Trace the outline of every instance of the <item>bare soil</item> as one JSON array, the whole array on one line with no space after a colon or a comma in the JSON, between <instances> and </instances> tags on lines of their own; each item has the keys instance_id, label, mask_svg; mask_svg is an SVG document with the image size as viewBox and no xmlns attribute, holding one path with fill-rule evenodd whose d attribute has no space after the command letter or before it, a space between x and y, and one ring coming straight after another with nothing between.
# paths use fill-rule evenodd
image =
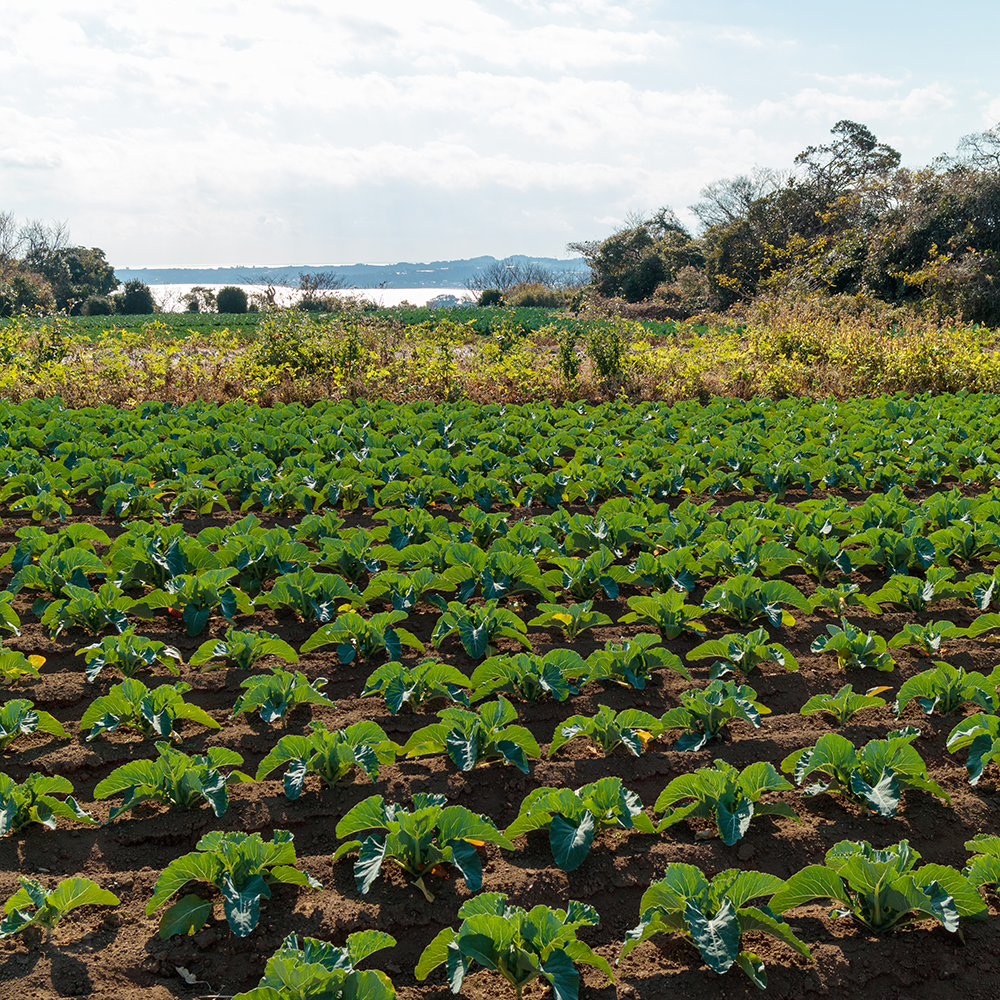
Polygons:
<instances>
[{"instance_id":1,"label":"bare soil","mask_svg":"<svg viewBox=\"0 0 1000 1000\"><path fill-rule=\"evenodd\" d=\"M18 782L34 771L69 777L78 799L103 825L60 824L54 832L35 825L0 839L0 900L14 892L20 872L50 883L68 875L83 874L122 897L120 908L83 908L63 920L48 944L24 935L0 942L0 999L72 996L137 1000L229 996L257 985L267 959L290 932L342 943L351 931L378 927L399 942L367 963L390 974L404 1000L451 996L442 969L420 984L412 973L422 949L443 926L457 926L456 910L470 895L461 879L434 879L432 904L389 865L365 897L355 887L350 858L332 865L336 824L349 808L374 792L404 803L416 791L435 792L492 818L501 829L515 819L521 799L535 787L579 784L618 774L648 807L672 777L720 758L741 767L756 760L779 762L831 729L824 716L798 714L811 694L889 683L889 706L901 682L932 663L898 650L896 672L846 675L833 657L812 655L808 646L833 618L808 615L771 638L788 646L802 667L794 674L770 664L747 679L771 711L760 730L736 722L725 739L693 754L670 749L677 733L651 743L640 759L620 750L605 759L585 740L573 740L551 760L545 752L557 725L572 714L593 714L600 704L664 713L690 684L673 671L658 672L644 691L596 682L567 702L516 703L522 721L544 747L528 777L511 767L492 765L461 774L443 757L406 761L384 768L374 786L359 774L331 789L312 775L295 803L284 798L279 771L269 780L230 787L231 807L217 820L205 805L186 812L145 805L104 826L115 800L95 802L95 785L125 761L154 755L151 743L126 730L87 742L78 721L91 701L121 679L111 668L88 686L77 650L95 640L78 631L52 641L28 611L34 594L19 598L24 630L5 646L47 656L41 677L0 688L3 698L26 697L61 721L73 738L67 743L42 734L20 738L3 756L3 768ZM595 905L602 923L580 935L613 964L628 930L638 922L640 896L671 861L696 863L710 876L731 866L763 870L785 877L815 862L840 839L865 839L880 847L906 838L925 860L962 867L968 856L963 844L977 832L1000 832L998 773L990 767L978 787L969 786L963 762L944 751L945 738L959 717L925 716L913 702L901 719L922 729L915 746L951 799L951 806L927 794L907 792L898 817L883 820L831 795L805 800L796 791L782 794L802 820L758 818L734 847L695 836L704 823L681 823L662 835L604 832L581 867L567 875L554 866L545 832L518 838L516 852L484 847L484 889L507 892L511 903L564 907L571 898ZM879 938L818 904L792 911L789 920L814 953L810 962L769 937L751 941L767 965L770 995L793 1000L822 994L846 1000L928 1000L959 995L970 1000L1000 996L996 898L991 896L989 920L964 924L964 941L931 920ZM231 934L218 906L207 927L191 937L158 938L158 915L144 915L158 873L212 829L293 832L300 866L324 884L320 891L277 885L255 932L243 940ZM336 708L299 707L282 725L266 725L257 716L228 718L247 672L182 670L193 700L223 725L219 732L183 723L184 749L191 754L219 744L240 752L251 775L282 734L303 733L313 717L339 728L361 719L374 719L400 744L444 703L414 714L391 717L379 700L358 697L373 665L341 667L331 649L301 657L308 678L325 677ZM683 997L692 1000L757 996L756 988L735 967L722 978L708 970L693 947L678 937L661 937L639 947L617 968L614 986L588 968L583 973L585 999ZM925 613L849 618L890 638L908 621L952 620L966 626L977 614L970 605L944 601ZM267 628L298 648L316 626L266 611L236 620L241 628ZM209 636L222 636L227 623L214 618L201 636L189 638L165 615L140 631L178 647L187 656ZM843 731L857 745L900 725L888 707L860 712ZM959 640L947 646L948 662L988 673L998 659L988 642ZM461 995L469 1000L513 995L496 975L481 971L466 979ZM644 629L616 624L587 634L575 646L583 654ZM438 612L424 605L404 624L428 645ZM564 643L558 630L537 629L528 633L536 653ZM440 655L469 673L474 667L456 640L447 641ZM704 618L711 637L745 629L722 614ZM617 620L634 590L625 586L619 600L595 605ZM703 638L687 636L664 643L681 657ZM706 684L709 660L689 664L697 685ZM815 587L805 575L790 571L784 576L808 593ZM882 584L881 575L854 575L869 593ZM12 539L19 522L6 518L1 538ZM142 679L152 685L173 679L162 670ZM524 991L526 997L549 995L537 982ZM531 600L518 609L525 621L534 616ZM192 533L211 522L201 518L186 525Z\"/></svg>"}]
</instances>

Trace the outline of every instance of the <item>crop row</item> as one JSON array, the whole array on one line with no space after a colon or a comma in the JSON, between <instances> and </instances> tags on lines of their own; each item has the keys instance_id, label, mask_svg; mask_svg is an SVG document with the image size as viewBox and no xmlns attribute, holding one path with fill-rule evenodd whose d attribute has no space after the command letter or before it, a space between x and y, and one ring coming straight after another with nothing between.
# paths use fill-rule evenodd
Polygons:
<instances>
[{"instance_id":1,"label":"crop row","mask_svg":"<svg viewBox=\"0 0 1000 1000\"><path fill-rule=\"evenodd\" d=\"M482 407L331 403L260 410L236 403L222 406L145 404L133 413L106 407L67 412L50 400L0 407L0 468L5 469L0 499L43 520L64 519L76 503L86 502L113 517L175 516L240 506L269 512L312 511L324 505L344 508L476 504L486 511L506 504L555 506L577 502L592 504L615 497L662 499L684 495L764 491L781 498L789 489L882 489L921 482L938 485L949 475L968 483L991 484L1000 479L1000 453L991 445L998 437L1000 405L995 397L957 395L906 400L893 397L838 403L716 401L702 408L697 403L584 406Z\"/></svg>"}]
</instances>

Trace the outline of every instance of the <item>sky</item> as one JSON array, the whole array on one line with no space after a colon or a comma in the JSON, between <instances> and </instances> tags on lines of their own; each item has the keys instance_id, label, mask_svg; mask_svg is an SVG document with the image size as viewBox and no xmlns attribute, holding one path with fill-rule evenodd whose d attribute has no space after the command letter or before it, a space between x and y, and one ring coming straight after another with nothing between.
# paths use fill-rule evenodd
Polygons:
<instances>
[{"instance_id":1,"label":"sky","mask_svg":"<svg viewBox=\"0 0 1000 1000\"><path fill-rule=\"evenodd\" d=\"M992 0L931 3L920 0L706 0L701 5L671 0L367 0L171 0L170 4L116 0L36 0L5 19L0 34L0 209L24 218L67 222L73 243L101 247L115 267L432 261L487 255L571 256L567 243L606 237L631 216L668 205L694 227L690 206L706 183L761 167L788 168L801 149L830 140L829 129L840 119L859 121L901 152L905 166L918 167L1000 120L1000 83L995 53L1000 7Z\"/></svg>"}]
</instances>

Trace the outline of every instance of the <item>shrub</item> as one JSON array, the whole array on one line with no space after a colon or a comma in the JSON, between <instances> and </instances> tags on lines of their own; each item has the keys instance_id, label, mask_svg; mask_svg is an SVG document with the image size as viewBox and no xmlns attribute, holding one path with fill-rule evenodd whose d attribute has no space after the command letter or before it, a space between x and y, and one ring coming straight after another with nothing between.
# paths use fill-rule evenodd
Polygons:
<instances>
[{"instance_id":1,"label":"shrub","mask_svg":"<svg viewBox=\"0 0 1000 1000\"><path fill-rule=\"evenodd\" d=\"M503 293L498 289L492 288L482 290L476 304L481 307L488 306L501 306L504 304Z\"/></svg>"},{"instance_id":2,"label":"shrub","mask_svg":"<svg viewBox=\"0 0 1000 1000\"><path fill-rule=\"evenodd\" d=\"M225 286L218 292L216 300L218 313L237 314L247 313L248 301L246 293L242 288L235 286Z\"/></svg>"},{"instance_id":3,"label":"shrub","mask_svg":"<svg viewBox=\"0 0 1000 1000\"><path fill-rule=\"evenodd\" d=\"M111 301L107 296L94 296L88 297L83 308L83 313L88 316L109 315L113 314L113 306Z\"/></svg>"},{"instance_id":4,"label":"shrub","mask_svg":"<svg viewBox=\"0 0 1000 1000\"><path fill-rule=\"evenodd\" d=\"M132 315L151 314L155 312L155 305L151 290L148 285L140 280L136 279L125 283L123 293L117 297L119 312L126 315Z\"/></svg>"},{"instance_id":5,"label":"shrub","mask_svg":"<svg viewBox=\"0 0 1000 1000\"><path fill-rule=\"evenodd\" d=\"M506 304L516 307L527 307L558 308L564 306L566 297L563 292L540 282L526 282L515 286L508 291L505 297Z\"/></svg>"}]
</instances>

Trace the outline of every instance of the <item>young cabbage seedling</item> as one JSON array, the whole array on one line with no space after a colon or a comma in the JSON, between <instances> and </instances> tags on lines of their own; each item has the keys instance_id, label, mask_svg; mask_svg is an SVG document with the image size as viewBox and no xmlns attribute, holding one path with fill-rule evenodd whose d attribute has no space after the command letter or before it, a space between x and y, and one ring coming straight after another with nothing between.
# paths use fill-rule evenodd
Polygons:
<instances>
[{"instance_id":1,"label":"young cabbage seedling","mask_svg":"<svg viewBox=\"0 0 1000 1000\"><path fill-rule=\"evenodd\" d=\"M691 675L678 656L660 645L661 636L650 633L641 633L622 643L607 641L603 650L597 650L587 659L591 667L584 683L596 680L608 680L618 684L630 686L642 691L653 670L666 669L674 670L690 681Z\"/></svg>"},{"instance_id":2,"label":"young cabbage seedling","mask_svg":"<svg viewBox=\"0 0 1000 1000\"><path fill-rule=\"evenodd\" d=\"M380 766L392 764L401 748L389 739L382 728L372 721L363 720L344 729L329 731L321 720L310 723L311 732L306 736L289 735L282 737L258 767L255 780L260 781L280 766L287 765L283 781L286 797L293 801L301 795L306 774L312 772L319 775L324 784L331 786L348 775L357 767L373 782L377 780Z\"/></svg>"},{"instance_id":3,"label":"young cabbage seedling","mask_svg":"<svg viewBox=\"0 0 1000 1000\"><path fill-rule=\"evenodd\" d=\"M874 849L867 841L841 841L827 852L824 865L811 865L792 875L770 899L771 909L782 913L818 898L831 900L835 905L832 916L850 916L875 933L884 933L904 924L931 918L936 919L950 932L959 932L959 917L982 919L988 909L971 881L953 868L935 863L915 867L921 856L904 840L881 850Z\"/></svg>"},{"instance_id":4,"label":"young cabbage seedling","mask_svg":"<svg viewBox=\"0 0 1000 1000\"><path fill-rule=\"evenodd\" d=\"M471 686L471 680L455 667L432 659L426 659L410 669L398 661L392 661L379 667L367 678L362 697L382 695L390 714L395 715L405 707L412 710L428 701L441 697L469 707L468 695L464 689Z\"/></svg>"},{"instance_id":5,"label":"young cabbage seedling","mask_svg":"<svg viewBox=\"0 0 1000 1000\"><path fill-rule=\"evenodd\" d=\"M880 605L862 592L858 584L842 583L835 587L817 587L812 596L812 611L829 610L842 618L852 607L863 607L869 614L878 615L882 614Z\"/></svg>"},{"instance_id":6,"label":"young cabbage seedling","mask_svg":"<svg viewBox=\"0 0 1000 1000\"><path fill-rule=\"evenodd\" d=\"M801 786L808 777L815 775L821 779L803 789L803 795L814 796L828 792L842 794L881 816L892 817L897 813L903 791L912 788L938 796L950 805L950 798L938 784L929 778L925 764L911 743L920 734L919 730L909 727L889 733L887 739L870 741L858 750L843 736L831 733L820 738L815 746L788 755L781 764L781 771L793 774L796 784Z\"/></svg>"},{"instance_id":7,"label":"young cabbage seedling","mask_svg":"<svg viewBox=\"0 0 1000 1000\"><path fill-rule=\"evenodd\" d=\"M18 830L32 822L37 822L50 829L56 829L57 817L93 824L97 822L80 807L72 795L74 785L67 779L60 776L46 776L34 772L20 785L0 770L0 836ZM64 794L65 799L55 798Z\"/></svg>"},{"instance_id":8,"label":"young cabbage seedling","mask_svg":"<svg viewBox=\"0 0 1000 1000\"><path fill-rule=\"evenodd\" d=\"M116 769L96 786L94 796L99 800L124 793L123 803L110 811L109 822L143 802L156 801L183 808L191 808L203 798L208 803L216 817L221 816L228 807L227 785L253 779L237 769L224 776L218 768L243 764L242 755L222 747L209 747L206 755L191 756L171 747L165 740L155 743L159 757L154 760L137 760L129 762Z\"/></svg>"},{"instance_id":9,"label":"young cabbage seedling","mask_svg":"<svg viewBox=\"0 0 1000 1000\"><path fill-rule=\"evenodd\" d=\"M1000 761L1000 717L994 714L978 713L965 719L953 728L946 742L946 747L951 754L966 747L970 750L966 765L969 776L969 783L973 785L978 783L986 765L993 761Z\"/></svg>"},{"instance_id":10,"label":"young cabbage seedling","mask_svg":"<svg viewBox=\"0 0 1000 1000\"><path fill-rule=\"evenodd\" d=\"M29 735L36 731L47 733L61 739L70 739L69 735L62 726L50 713L34 710L34 703L27 699L13 699L4 703L0 710L0 751L4 750L21 735Z\"/></svg>"},{"instance_id":11,"label":"young cabbage seedling","mask_svg":"<svg viewBox=\"0 0 1000 1000\"><path fill-rule=\"evenodd\" d=\"M525 635L527 628L526 623L511 610L498 607L496 600L490 600L479 606L467 606L457 602L449 602L445 613L441 615L432 633L432 642L437 648L449 636L456 634L470 657L477 660L496 653L496 640L500 638L510 638L530 650L532 646Z\"/></svg>"},{"instance_id":12,"label":"young cabbage seedling","mask_svg":"<svg viewBox=\"0 0 1000 1000\"><path fill-rule=\"evenodd\" d=\"M466 901L457 913L463 921L458 930L445 927L423 951L415 971L416 979L423 981L438 966L446 964L452 992L458 993L474 962L499 973L514 988L517 1000L521 1000L525 986L537 978L548 981L558 1000L578 1000L580 977L574 963L585 963L597 968L613 982L613 974L608 962L575 936L579 927L599 925L598 913L591 907L573 900L565 911L540 905L528 911L516 906L508 906L504 893L487 892Z\"/></svg>"},{"instance_id":13,"label":"young cabbage seedling","mask_svg":"<svg viewBox=\"0 0 1000 1000\"><path fill-rule=\"evenodd\" d=\"M366 662L381 651L391 660L400 660L403 645L423 651L424 645L408 630L394 627L396 623L407 618L406 612L398 611L376 613L367 620L354 611L349 611L332 622L322 626L300 646L300 652L305 653L329 644L336 644L339 663Z\"/></svg>"},{"instance_id":14,"label":"young cabbage seedling","mask_svg":"<svg viewBox=\"0 0 1000 1000\"><path fill-rule=\"evenodd\" d=\"M46 658L39 655L32 655L26 656L17 650L2 650L0 654L0 681L13 681L25 676L40 677L39 669L45 662Z\"/></svg>"},{"instance_id":15,"label":"young cabbage seedling","mask_svg":"<svg viewBox=\"0 0 1000 1000\"><path fill-rule=\"evenodd\" d=\"M309 566L296 572L283 575L275 580L271 589L257 598L255 603L265 605L275 610L289 610L305 621L316 621L323 624L333 621L346 604L347 608L361 606L364 602L359 592L338 575L317 573Z\"/></svg>"},{"instance_id":16,"label":"young cabbage seedling","mask_svg":"<svg viewBox=\"0 0 1000 1000\"><path fill-rule=\"evenodd\" d=\"M764 803L759 800L767 792L791 790L795 787L780 775L769 762L757 762L749 765L741 772L718 758L712 768L701 768L673 779L659 796L654 806L654 813L667 812L655 829L659 832L690 817L715 820L718 835L727 846L731 846L744 835L755 815L778 815L799 821L796 813L785 803ZM713 832L696 833L696 840L712 836ZM686 799L694 799L680 807L675 804Z\"/></svg>"},{"instance_id":17,"label":"young cabbage seedling","mask_svg":"<svg viewBox=\"0 0 1000 1000\"><path fill-rule=\"evenodd\" d=\"M295 933L290 934L267 962L264 974L256 988L236 995L231 1000L298 1000L305 997L366 1000L393 1000L397 994L386 974L376 970L357 970L356 966L372 954L382 949L395 946L396 940L386 933L374 930L365 930L348 934L345 947L337 947L328 942L306 937L301 942Z\"/></svg>"},{"instance_id":18,"label":"young cabbage seedling","mask_svg":"<svg viewBox=\"0 0 1000 1000\"><path fill-rule=\"evenodd\" d=\"M939 621L927 624L909 623L905 624L902 630L891 638L888 643L888 648L893 649L910 646L915 647L926 656L934 656L939 654L942 646L948 640L967 636L968 630L964 628L959 628L949 621Z\"/></svg>"},{"instance_id":19,"label":"young cabbage seedling","mask_svg":"<svg viewBox=\"0 0 1000 1000\"><path fill-rule=\"evenodd\" d=\"M647 744L661 732L660 721L648 713L634 709L626 709L616 714L609 706L602 705L593 717L574 715L557 727L549 747L549 756L553 755L566 743L579 736L586 736L600 746L606 757L620 744L634 756L639 756L645 749Z\"/></svg>"},{"instance_id":20,"label":"young cabbage seedling","mask_svg":"<svg viewBox=\"0 0 1000 1000\"><path fill-rule=\"evenodd\" d=\"M403 752L410 758L445 752L461 771L471 770L479 764L497 760L512 764L524 773L528 773L528 759L540 757L540 748L528 729L518 725L511 725L517 720L517 713L511 703L501 696L497 701L484 704L475 712L459 708L447 708L437 714L441 722L427 726L413 733L403 748Z\"/></svg>"},{"instance_id":21,"label":"young cabbage seedling","mask_svg":"<svg viewBox=\"0 0 1000 1000\"><path fill-rule=\"evenodd\" d=\"M321 676L311 683L301 670L293 673L274 666L270 674L258 675L242 681L240 686L248 689L237 700L230 714L230 718L242 712L249 714L256 711L264 722L271 723L285 718L286 714L301 704L314 704L335 708L335 704L319 690L326 685L327 679Z\"/></svg>"},{"instance_id":22,"label":"young cabbage seedling","mask_svg":"<svg viewBox=\"0 0 1000 1000\"><path fill-rule=\"evenodd\" d=\"M663 878L653 883L643 895L640 905L640 923L626 935L626 940L618 959L619 963L636 947L658 933L680 933L693 943L710 969L719 974L725 973L736 963L759 989L767 988L767 977L762 960L754 953L741 947L742 935L752 931L770 935L807 958L811 958L810 949L794 933L785 921L775 916L772 908L753 905L749 901L777 892L785 883L780 878L763 872L732 869L721 872L709 881L698 867L682 863L667 864Z\"/></svg>"},{"instance_id":23,"label":"young cabbage seedling","mask_svg":"<svg viewBox=\"0 0 1000 1000\"><path fill-rule=\"evenodd\" d=\"M41 615L41 623L49 628L51 637L56 639L67 627L78 626L94 635L110 627L121 633L129 627L128 612L137 617L146 618L152 617L150 610L142 601L129 598L114 583L105 583L96 591L66 583L61 591L69 596L49 603Z\"/></svg>"},{"instance_id":24,"label":"young cabbage seedling","mask_svg":"<svg viewBox=\"0 0 1000 1000\"><path fill-rule=\"evenodd\" d=\"M830 634L829 638L820 636L810 645L811 652L820 654L833 652L837 657L840 665L846 669L856 669L871 668L885 672L894 670L895 662L887 650L886 640L874 632L866 634L842 618L840 628L831 624L827 625L827 630Z\"/></svg>"},{"instance_id":25,"label":"young cabbage seedling","mask_svg":"<svg viewBox=\"0 0 1000 1000\"><path fill-rule=\"evenodd\" d=\"M686 657L687 661L719 657L710 668L710 679L723 677L738 669L746 675L765 662L774 662L790 671L798 670L798 663L786 647L778 643L770 643L768 634L763 627L745 634L728 634L719 639L708 640L691 650Z\"/></svg>"},{"instance_id":26,"label":"young cabbage seedling","mask_svg":"<svg viewBox=\"0 0 1000 1000\"><path fill-rule=\"evenodd\" d=\"M833 716L837 725L845 725L854 714L862 709L886 706L886 701L876 695L891 689L885 686L878 686L871 688L863 694L855 693L850 683L841 687L836 694L818 694L811 697L800 709L800 714L804 715L820 712L825 712Z\"/></svg>"},{"instance_id":27,"label":"young cabbage seedling","mask_svg":"<svg viewBox=\"0 0 1000 1000\"><path fill-rule=\"evenodd\" d=\"M134 627L129 627L119 635L106 637L100 641L76 651L76 655L83 655L85 659L87 682L93 682L105 667L116 667L124 677L132 677L141 671L160 664L176 675L180 672L177 664L184 662L181 653L175 648L154 640L135 634Z\"/></svg>"},{"instance_id":28,"label":"young cabbage seedling","mask_svg":"<svg viewBox=\"0 0 1000 1000\"><path fill-rule=\"evenodd\" d=\"M205 666L206 670L218 669L227 665L246 670L252 669L264 656L275 656L287 663L296 663L300 660L294 649L276 635L263 631L242 631L229 626L221 640L208 640L200 645L189 661L191 666Z\"/></svg>"},{"instance_id":29,"label":"young cabbage seedling","mask_svg":"<svg viewBox=\"0 0 1000 1000\"><path fill-rule=\"evenodd\" d=\"M534 790L522 801L518 817L506 828L505 835L508 839L547 827L554 861L561 870L568 872L577 869L589 852L596 830L603 826L616 826L623 829L635 829L643 833L654 833L652 821L644 814L640 796L624 787L620 777L607 777L573 791L565 788L542 788Z\"/></svg>"},{"instance_id":30,"label":"young cabbage seedling","mask_svg":"<svg viewBox=\"0 0 1000 1000\"><path fill-rule=\"evenodd\" d=\"M567 640L574 640L581 634L590 629L612 624L612 619L603 613L593 611L593 601L589 600L579 604L575 603L567 606L542 602L536 607L540 614L526 624L530 627L559 627Z\"/></svg>"},{"instance_id":31,"label":"young cabbage seedling","mask_svg":"<svg viewBox=\"0 0 1000 1000\"><path fill-rule=\"evenodd\" d=\"M698 619L706 613L706 609L685 603L683 593L672 589L665 593L659 593L648 596L635 596L628 598L627 604L633 610L619 618L620 623L640 622L658 628L663 639L674 639L684 631L705 632L706 628Z\"/></svg>"},{"instance_id":32,"label":"young cabbage seedling","mask_svg":"<svg viewBox=\"0 0 1000 1000\"><path fill-rule=\"evenodd\" d=\"M428 901L434 900L423 880L431 874L447 877L443 865L454 864L471 892L478 892L482 883L482 866L476 847L490 842L513 851L513 845L487 816L474 813L462 806L447 806L445 796L418 793L413 796L413 811L385 801L381 795L373 795L352 808L336 826L338 839L367 830L387 831L383 834L372 834L364 839L347 841L338 847L333 858L334 863L347 853L359 853L354 869L357 891L366 894L387 860L393 861L409 875Z\"/></svg>"},{"instance_id":33,"label":"young cabbage seedling","mask_svg":"<svg viewBox=\"0 0 1000 1000\"><path fill-rule=\"evenodd\" d=\"M683 751L700 750L710 739L721 738L724 727L733 720L740 719L749 723L755 728L761 728L761 715L770 714L771 709L756 701L756 690L746 685L738 686L732 681L718 679L710 682L706 688L689 690L680 695L681 705L670 710L661 717L660 724L662 730L681 728L686 730L674 744L673 749Z\"/></svg>"},{"instance_id":34,"label":"young cabbage seedling","mask_svg":"<svg viewBox=\"0 0 1000 1000\"><path fill-rule=\"evenodd\" d=\"M81 731L89 729L88 742L104 732L112 732L120 726L129 726L137 729L147 738L154 736L180 739L176 729L176 721L186 719L213 729L222 727L200 707L186 703L182 695L192 688L187 683L163 684L153 690L137 679L130 678L111 688L108 694L97 698L85 711L80 721Z\"/></svg>"},{"instance_id":35,"label":"young cabbage seedling","mask_svg":"<svg viewBox=\"0 0 1000 1000\"><path fill-rule=\"evenodd\" d=\"M80 907L92 905L115 906L120 905L120 899L112 893L99 887L96 882L86 878L65 878L47 892L42 883L31 877L19 875L20 888L8 898L4 905L5 918L0 923L0 939L21 933L33 926L44 928L46 942L50 940L51 932L60 920L70 912Z\"/></svg>"},{"instance_id":36,"label":"young cabbage seedling","mask_svg":"<svg viewBox=\"0 0 1000 1000\"><path fill-rule=\"evenodd\" d=\"M990 834L980 833L965 843L965 849L973 854L963 871L964 876L977 888L985 886L995 891L1000 883L1000 836Z\"/></svg>"},{"instance_id":37,"label":"young cabbage seedling","mask_svg":"<svg viewBox=\"0 0 1000 1000\"><path fill-rule=\"evenodd\" d=\"M588 666L578 652L568 649L556 649L542 656L528 653L490 657L478 666L471 676L470 683L474 693L470 699L475 702L501 692L532 701L549 696L558 701L564 701L579 691L581 677L588 673Z\"/></svg>"},{"instance_id":38,"label":"young cabbage seedling","mask_svg":"<svg viewBox=\"0 0 1000 1000\"><path fill-rule=\"evenodd\" d=\"M191 880L214 884L222 894L225 917L232 931L239 937L247 937L259 922L261 899L271 898L271 884L278 882L320 889L320 883L295 867L296 857L292 833L276 829L270 841L264 841L259 833L211 831L198 841L196 850L169 863L158 878L145 911L150 916L175 895ZM195 934L212 914L213 902L189 893L168 908L160 918L159 936L165 940L176 934Z\"/></svg>"},{"instance_id":39,"label":"young cabbage seedling","mask_svg":"<svg viewBox=\"0 0 1000 1000\"><path fill-rule=\"evenodd\" d=\"M710 589L704 596L704 606L706 610L720 611L730 615L744 626L764 616L773 627L789 627L795 624L794 616L779 605L784 604L806 612L811 611L812 603L795 587L786 581L780 580L761 581L752 575L744 573L733 577Z\"/></svg>"},{"instance_id":40,"label":"young cabbage seedling","mask_svg":"<svg viewBox=\"0 0 1000 1000\"><path fill-rule=\"evenodd\" d=\"M956 711L965 703L975 704L986 712L994 712L997 706L997 689L1000 684L1000 665L986 676L974 671L969 672L942 661L936 661L933 668L924 671L910 678L901 686L893 709L899 716L910 701L915 699L925 714L930 715L936 710L946 714Z\"/></svg>"}]
</instances>

